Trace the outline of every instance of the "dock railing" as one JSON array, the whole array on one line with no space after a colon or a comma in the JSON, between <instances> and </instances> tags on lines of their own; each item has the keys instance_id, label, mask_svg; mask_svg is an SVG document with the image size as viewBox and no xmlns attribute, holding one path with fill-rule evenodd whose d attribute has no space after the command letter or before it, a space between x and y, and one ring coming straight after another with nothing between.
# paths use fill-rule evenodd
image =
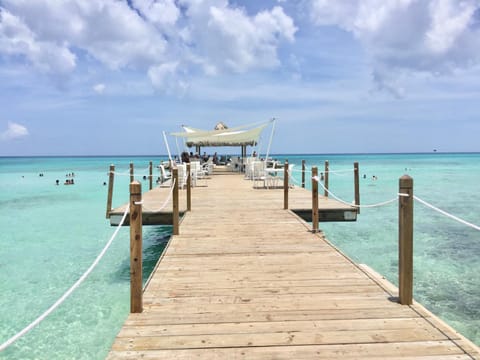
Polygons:
<instances>
[{"instance_id":1,"label":"dock railing","mask_svg":"<svg viewBox=\"0 0 480 360\"><path fill-rule=\"evenodd\" d=\"M109 168L108 193L107 191L106 217L108 219L110 218L110 214L112 210L112 206L114 186L115 174L116 174L115 169L115 165L111 164ZM148 177L149 183L149 190L153 190L153 162L149 160L148 171L148 175L144 175L144 179ZM130 162L128 173L130 177L130 184L135 180L134 168L134 164ZM125 173L120 175L126 175Z\"/></svg>"},{"instance_id":2,"label":"dock railing","mask_svg":"<svg viewBox=\"0 0 480 360\"><path fill-rule=\"evenodd\" d=\"M318 167L312 167L311 172L312 184L311 188L312 192L312 211L314 207L313 203L316 201L318 207L318 182L323 181L324 196L327 198L331 193L329 189L329 173L331 172L328 159L325 162L325 174L322 171L320 179L318 176ZM359 170L359 166L358 162L354 162L353 166L354 182L353 180L354 188L354 199L352 204L340 201L348 205L353 205L358 215L360 213L360 191ZM290 182L292 179L292 175L289 170L288 161L286 159L284 166L284 177L283 181L284 197L284 209L288 209L288 189L290 186ZM307 172L305 160L302 160L301 179L300 187L305 188L305 180ZM316 182L317 195L314 192L314 182ZM313 219L315 218L312 212L312 218ZM318 216L316 218L318 222ZM312 224L315 222L312 220ZM318 230L318 225L316 229Z\"/></svg>"},{"instance_id":3,"label":"dock railing","mask_svg":"<svg viewBox=\"0 0 480 360\"><path fill-rule=\"evenodd\" d=\"M399 180L399 188L398 197L399 209L398 226L399 230L398 241L399 270L398 271L399 295L398 300L401 305L411 305L413 300L413 202L414 198L413 193L413 180L409 175L404 175ZM324 188L325 196L332 195L328 187L329 162L325 161L324 185L318 177L318 168L313 166L311 170L312 178L312 232L319 232L318 195L318 183ZM357 207L357 213L360 213L360 209L359 178L359 167L358 162L354 162L354 196L355 198L353 206ZM397 200L396 198L386 202L370 205L366 205L363 207L373 207L386 205ZM304 167L304 163L302 160L302 185L304 184L303 177L305 172ZM340 199L336 196L332 196L336 199L348 205L348 203ZM287 179L284 183L284 188L288 188Z\"/></svg>"}]
</instances>

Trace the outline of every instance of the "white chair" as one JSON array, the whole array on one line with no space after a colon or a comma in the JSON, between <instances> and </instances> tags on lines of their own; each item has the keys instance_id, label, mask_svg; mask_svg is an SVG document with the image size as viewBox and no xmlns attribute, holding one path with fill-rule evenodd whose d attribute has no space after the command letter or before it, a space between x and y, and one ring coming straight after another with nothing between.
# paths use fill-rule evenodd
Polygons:
<instances>
[{"instance_id":1,"label":"white chair","mask_svg":"<svg viewBox=\"0 0 480 360\"><path fill-rule=\"evenodd\" d=\"M267 183L267 175L265 169L265 163L262 161L255 161L251 163L252 167L252 176L254 183L254 188L259 186L257 186L258 182L263 183L262 187L266 187Z\"/></svg>"},{"instance_id":2,"label":"white chair","mask_svg":"<svg viewBox=\"0 0 480 360\"><path fill-rule=\"evenodd\" d=\"M205 179L207 174L206 175L206 171L201 167L200 161L191 161L190 164L190 169L192 180L192 186L197 186L197 181L201 179Z\"/></svg>"},{"instance_id":3,"label":"white chair","mask_svg":"<svg viewBox=\"0 0 480 360\"><path fill-rule=\"evenodd\" d=\"M253 180L254 165L253 165L256 159L257 158L249 157L246 159L245 174L245 178L251 180Z\"/></svg>"},{"instance_id":4,"label":"white chair","mask_svg":"<svg viewBox=\"0 0 480 360\"><path fill-rule=\"evenodd\" d=\"M171 173L167 173L167 172L164 165L159 165L160 175L160 182L163 183L171 179Z\"/></svg>"},{"instance_id":5,"label":"white chair","mask_svg":"<svg viewBox=\"0 0 480 360\"><path fill-rule=\"evenodd\" d=\"M209 175L213 173L214 164L213 162L213 158L211 155L206 162L202 164L202 168L206 175Z\"/></svg>"},{"instance_id":6,"label":"white chair","mask_svg":"<svg viewBox=\"0 0 480 360\"><path fill-rule=\"evenodd\" d=\"M180 189L183 189L184 188L186 184L187 178L186 164L184 163L180 164L178 164L176 165L178 170L178 185Z\"/></svg>"},{"instance_id":7,"label":"white chair","mask_svg":"<svg viewBox=\"0 0 480 360\"><path fill-rule=\"evenodd\" d=\"M277 169L273 168L269 168L265 171L267 172L266 176L267 186L276 187L280 186L283 187L284 181L284 169L281 168ZM289 164L288 169L288 186L292 189L294 185L293 176L292 170L294 166L294 164Z\"/></svg>"},{"instance_id":8,"label":"white chair","mask_svg":"<svg viewBox=\"0 0 480 360\"><path fill-rule=\"evenodd\" d=\"M238 172L241 170L241 161L240 157L233 157L231 160L230 164L231 168L231 171Z\"/></svg>"}]
</instances>

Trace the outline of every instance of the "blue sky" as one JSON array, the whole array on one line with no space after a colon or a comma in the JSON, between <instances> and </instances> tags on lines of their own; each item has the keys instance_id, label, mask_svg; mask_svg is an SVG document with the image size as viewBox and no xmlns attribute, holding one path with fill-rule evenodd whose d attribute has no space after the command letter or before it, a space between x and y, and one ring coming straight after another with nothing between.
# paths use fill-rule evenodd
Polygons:
<instances>
[{"instance_id":1,"label":"blue sky","mask_svg":"<svg viewBox=\"0 0 480 360\"><path fill-rule=\"evenodd\" d=\"M75 155L166 154L161 131L178 132L181 124L211 130L219 120L232 127L277 118L276 130L272 148L273 153L424 152L439 151L480 151L480 0L295 0L291 1L153 0L64 0L0 0L0 156L31 155ZM265 133L261 139L265 149L269 134Z\"/></svg>"}]
</instances>

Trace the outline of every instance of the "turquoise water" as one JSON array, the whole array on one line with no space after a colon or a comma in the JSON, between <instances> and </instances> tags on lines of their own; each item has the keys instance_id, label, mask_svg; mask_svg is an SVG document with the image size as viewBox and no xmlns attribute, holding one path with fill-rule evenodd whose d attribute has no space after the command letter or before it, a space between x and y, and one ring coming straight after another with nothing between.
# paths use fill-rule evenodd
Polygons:
<instances>
[{"instance_id":1,"label":"turquoise water","mask_svg":"<svg viewBox=\"0 0 480 360\"><path fill-rule=\"evenodd\" d=\"M133 161L140 176L146 173L149 160L157 164L163 157L124 157L112 158L98 157L94 158L0 158L0 225L2 229L0 255L0 343L4 342L53 304L78 278L87 269L109 239L114 230L105 219L107 170L110 164L115 163L117 172L127 172L129 163ZM91 276L74 292L70 298L33 331L0 354L0 359L104 359L129 310L129 228L124 228ZM331 174L329 187L333 193L348 201L353 201L353 161L360 162L361 186L361 204L373 204L394 198L398 192L398 177L408 172L414 179L414 192L419 197L474 224L480 225L480 154L406 154L402 155L300 155L276 156L283 161L286 157L298 171L304 158L308 168L317 164L321 170L326 159L330 161ZM435 213L415 202L415 298L475 342L480 345L480 262L480 233ZM384 207L363 209L356 223L322 223L321 227L331 241L356 261L367 264L397 284L397 229L398 209L395 203ZM145 271L151 270L171 233L170 227L145 227L144 237ZM128 176L117 176L115 182L114 207L128 200ZM64 186L65 174L75 172L75 186ZM296 180L300 181L300 173L295 173ZM62 185L54 185L57 178ZM142 180L145 189L149 185Z\"/></svg>"},{"instance_id":2,"label":"turquoise water","mask_svg":"<svg viewBox=\"0 0 480 360\"><path fill-rule=\"evenodd\" d=\"M158 164L158 158L0 158L0 226L2 230L0 237L0 342L2 343L22 329L54 303L83 273L90 265L110 238L114 231L105 218L107 189L102 183L108 180L109 163L115 163L117 172L126 172L130 161L134 162L139 172L145 173L150 159ZM129 232L126 226L120 232L103 259L87 280L73 293L71 297L34 330L0 354L0 359L104 359L116 334L129 312ZM149 274L171 233L170 227L146 227L144 234L144 269ZM116 176L113 206L128 202L128 176ZM75 172L75 185L63 186L66 174ZM59 178L61 186L54 185ZM142 180L145 189L149 185Z\"/></svg>"}]
</instances>

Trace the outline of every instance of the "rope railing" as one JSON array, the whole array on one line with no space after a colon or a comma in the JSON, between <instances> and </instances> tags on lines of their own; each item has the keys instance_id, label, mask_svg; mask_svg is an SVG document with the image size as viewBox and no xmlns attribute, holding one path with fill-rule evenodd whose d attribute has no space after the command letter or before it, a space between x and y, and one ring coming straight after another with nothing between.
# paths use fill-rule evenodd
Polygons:
<instances>
[{"instance_id":1,"label":"rope railing","mask_svg":"<svg viewBox=\"0 0 480 360\"><path fill-rule=\"evenodd\" d=\"M324 186L317 176L316 177L312 177L312 181L313 180L317 181L324 190L328 192L328 194L338 201L346 205L352 206L358 208L371 208L385 206L397 201L398 197L378 203L374 204L364 205L359 205L348 202L342 199L337 196Z\"/></svg>"},{"instance_id":2,"label":"rope railing","mask_svg":"<svg viewBox=\"0 0 480 360\"><path fill-rule=\"evenodd\" d=\"M367 205L358 205L350 203L340 198L333 193L322 184L319 180L318 176L312 177L312 179L318 182L324 190L325 190L335 199L343 204L359 208L371 208L385 206L398 201L398 196L409 196L406 194L401 193L397 194L397 197L379 203ZM462 219L439 208L416 196L412 197L425 206L439 213L460 223L478 231L480 231L480 226L474 224Z\"/></svg>"},{"instance_id":3,"label":"rope railing","mask_svg":"<svg viewBox=\"0 0 480 360\"><path fill-rule=\"evenodd\" d=\"M422 204L427 207L441 214L458 222L465 225L478 231L480 231L480 226L471 223L466 221L439 208L414 195L414 199Z\"/></svg>"},{"instance_id":4,"label":"rope railing","mask_svg":"<svg viewBox=\"0 0 480 360\"><path fill-rule=\"evenodd\" d=\"M123 224L125 220L128 213L129 208L127 207L118 226L113 234L110 239L100 253L91 265L79 279L48 309L36 319L27 326L22 330L0 345L0 352L6 349L15 342L35 328L38 325L66 300L83 282L90 274L98 264L103 257L117 235Z\"/></svg>"},{"instance_id":5,"label":"rope railing","mask_svg":"<svg viewBox=\"0 0 480 360\"><path fill-rule=\"evenodd\" d=\"M176 179L173 179L172 183L170 187L169 193L164 203L157 209L152 209L148 208L143 205L143 209L147 211L154 212L159 212L165 208L170 200L173 194L174 187L176 182Z\"/></svg>"},{"instance_id":6,"label":"rope railing","mask_svg":"<svg viewBox=\"0 0 480 360\"><path fill-rule=\"evenodd\" d=\"M348 175L344 173L351 173L355 170L353 169L347 169L343 170L330 170L325 173L334 174L332 175L343 177Z\"/></svg>"},{"instance_id":7,"label":"rope railing","mask_svg":"<svg viewBox=\"0 0 480 360\"><path fill-rule=\"evenodd\" d=\"M324 172L326 171L322 171L320 172L327 173L332 173L336 174L348 172L352 172L355 170L351 169L343 169L341 170L331 170ZM292 168L291 172L295 172L302 173L304 172L307 173L311 172L311 169L307 169L303 170L301 169L297 169L293 170Z\"/></svg>"},{"instance_id":8,"label":"rope railing","mask_svg":"<svg viewBox=\"0 0 480 360\"><path fill-rule=\"evenodd\" d=\"M113 172L109 172L109 174L111 173L115 175L122 176L130 176L130 174L129 172L125 173L124 172L120 173L115 171ZM134 177L137 178L145 176L150 176L150 173L136 173L135 172ZM151 175L154 176L154 174Z\"/></svg>"},{"instance_id":9,"label":"rope railing","mask_svg":"<svg viewBox=\"0 0 480 360\"><path fill-rule=\"evenodd\" d=\"M128 168L127 170L123 172L114 171L110 171L106 174L112 174L120 176L128 176L130 175L130 171Z\"/></svg>"}]
</instances>

